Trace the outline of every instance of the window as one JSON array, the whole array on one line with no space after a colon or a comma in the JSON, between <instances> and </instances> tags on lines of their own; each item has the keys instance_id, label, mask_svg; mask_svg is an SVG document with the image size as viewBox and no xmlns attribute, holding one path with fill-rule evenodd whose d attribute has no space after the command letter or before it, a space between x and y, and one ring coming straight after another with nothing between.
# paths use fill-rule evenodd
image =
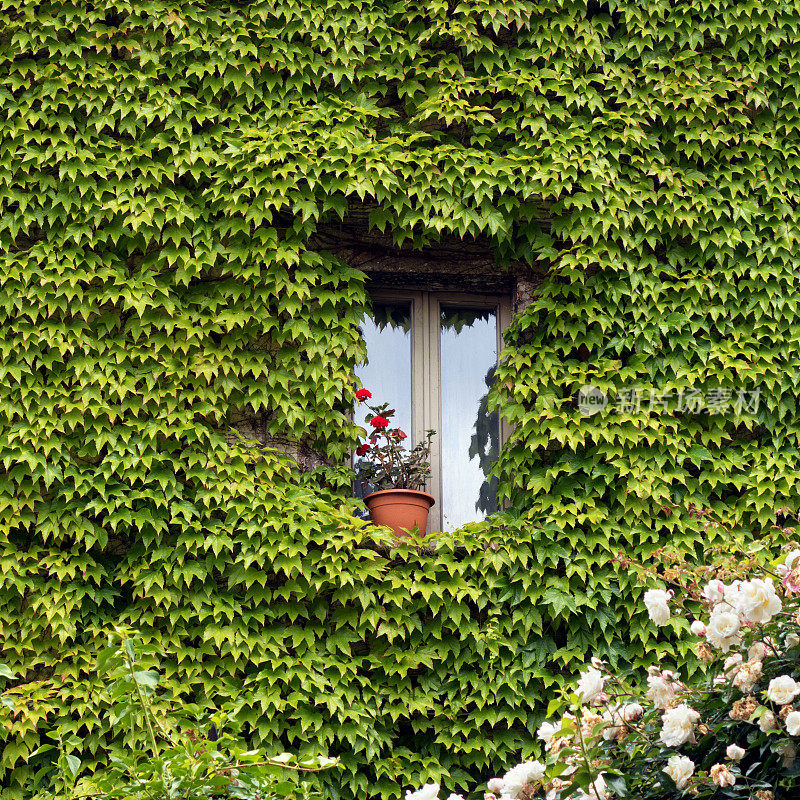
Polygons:
<instances>
[{"instance_id":1,"label":"window","mask_svg":"<svg viewBox=\"0 0 800 800\"><path fill-rule=\"evenodd\" d=\"M505 426L496 413L488 414L487 399L501 347L501 333L510 320L510 304L507 297L440 292L398 292L373 293L373 315L362 324L369 360L356 370L361 382L373 392L373 403L389 402L396 411L396 424L409 432L413 444L422 439L426 429L436 429L431 455L431 484L426 488L436 499L429 521L430 530L452 530L468 522L479 520L497 510L496 485L488 476L505 436ZM359 495L369 488L356 487Z\"/></svg>"}]
</instances>

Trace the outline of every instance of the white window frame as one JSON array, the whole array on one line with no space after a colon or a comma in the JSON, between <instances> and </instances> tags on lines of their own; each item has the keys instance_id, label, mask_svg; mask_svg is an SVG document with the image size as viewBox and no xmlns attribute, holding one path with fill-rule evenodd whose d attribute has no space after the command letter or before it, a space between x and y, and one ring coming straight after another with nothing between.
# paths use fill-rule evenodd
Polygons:
<instances>
[{"instance_id":1,"label":"white window frame","mask_svg":"<svg viewBox=\"0 0 800 800\"><path fill-rule=\"evenodd\" d=\"M511 297L503 294L443 291L432 290L377 289L370 292L371 301L387 303L411 302L411 377L412 446L423 439L425 431L432 428L437 431L431 446L431 477L425 489L437 500L429 515L428 532L440 531L443 525L442 514L443 475L440 433L442 429L441 404L441 340L440 323L442 306L452 305L495 310L497 325L497 348L498 360L504 346L503 333L511 322L512 312ZM510 426L500 414L500 447L509 439Z\"/></svg>"}]
</instances>

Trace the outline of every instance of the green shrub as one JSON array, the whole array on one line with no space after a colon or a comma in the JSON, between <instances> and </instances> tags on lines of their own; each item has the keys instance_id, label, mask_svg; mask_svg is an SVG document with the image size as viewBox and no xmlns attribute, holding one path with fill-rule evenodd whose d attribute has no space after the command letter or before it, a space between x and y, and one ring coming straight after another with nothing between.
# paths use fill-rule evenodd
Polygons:
<instances>
[{"instance_id":1,"label":"green shrub","mask_svg":"<svg viewBox=\"0 0 800 800\"><path fill-rule=\"evenodd\" d=\"M169 798L239 798L243 800L283 800L289 796L306 800L322 800L321 794L302 779L303 774L333 768L337 761L323 756L299 759L287 752L271 756L249 748L230 731L237 720L193 706L176 706L163 694L157 694L159 671L141 668L142 647L134 631L118 629L109 638L109 645L98 657L94 675L108 704L109 727L121 735L106 767L89 776L82 776L82 761L72 750L82 751L84 743L74 734L66 737L60 725L48 734L53 743L41 745L33 755L43 762L27 788L41 800L74 797L104 800L165 800ZM3 705L16 712L15 691L0 695ZM5 665L0 665L3 676L14 679L14 673Z\"/></svg>"}]
</instances>

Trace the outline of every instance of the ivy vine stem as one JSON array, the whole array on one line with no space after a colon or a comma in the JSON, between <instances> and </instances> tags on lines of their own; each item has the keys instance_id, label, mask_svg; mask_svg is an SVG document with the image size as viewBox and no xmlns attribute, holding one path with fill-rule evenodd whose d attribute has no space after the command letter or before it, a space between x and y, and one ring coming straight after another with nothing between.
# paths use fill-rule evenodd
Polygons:
<instances>
[{"instance_id":1,"label":"ivy vine stem","mask_svg":"<svg viewBox=\"0 0 800 800\"><path fill-rule=\"evenodd\" d=\"M159 754L159 750L154 730L150 716L150 707L135 676L134 664L129 652L130 639L123 639L123 654L141 707L143 712L143 716L150 738L154 758L158 758Z\"/></svg>"}]
</instances>

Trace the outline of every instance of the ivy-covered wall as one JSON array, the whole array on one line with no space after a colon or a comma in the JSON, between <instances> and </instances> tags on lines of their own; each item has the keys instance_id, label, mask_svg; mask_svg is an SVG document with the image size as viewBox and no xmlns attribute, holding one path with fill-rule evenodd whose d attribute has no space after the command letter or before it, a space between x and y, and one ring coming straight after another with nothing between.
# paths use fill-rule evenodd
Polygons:
<instances>
[{"instance_id":1,"label":"ivy-covered wall","mask_svg":"<svg viewBox=\"0 0 800 800\"><path fill-rule=\"evenodd\" d=\"M84 758L102 760L117 735L103 716L89 666L109 626L120 619L164 646L166 682L203 702L242 709L243 723L265 747L326 748L348 765L335 796L389 796L441 770L487 776L529 748L548 685L595 650L633 659L658 657L651 627L631 609L636 593L609 559L624 551L640 556L683 532L703 542L670 507L692 502L749 522L768 520L775 505L792 505L798 473L798 191L800 3L751 0L597 2L500 0L51 3L0 3L0 391L0 620L4 660L20 673L21 711L2 717L4 796L21 798L44 757L28 758L45 730L69 720L85 743ZM444 539L436 551L382 551L348 512L341 464L357 433L349 421L354 363L364 354L357 326L367 302L363 272L318 238L357 208L399 248L434 248L453 237L490 248L498 271L519 262L547 275L537 297L512 326L493 398L516 429L497 467L512 508L506 517ZM333 464L305 475L283 458L224 438L242 412L258 418L268 434L295 439ZM600 414L582 415L576 397L584 384L599 386L613 401ZM620 393L638 386L658 393L656 407L618 406ZM752 416L718 406L741 390L761 393ZM696 392L717 403L712 414L684 401Z\"/></svg>"}]
</instances>

